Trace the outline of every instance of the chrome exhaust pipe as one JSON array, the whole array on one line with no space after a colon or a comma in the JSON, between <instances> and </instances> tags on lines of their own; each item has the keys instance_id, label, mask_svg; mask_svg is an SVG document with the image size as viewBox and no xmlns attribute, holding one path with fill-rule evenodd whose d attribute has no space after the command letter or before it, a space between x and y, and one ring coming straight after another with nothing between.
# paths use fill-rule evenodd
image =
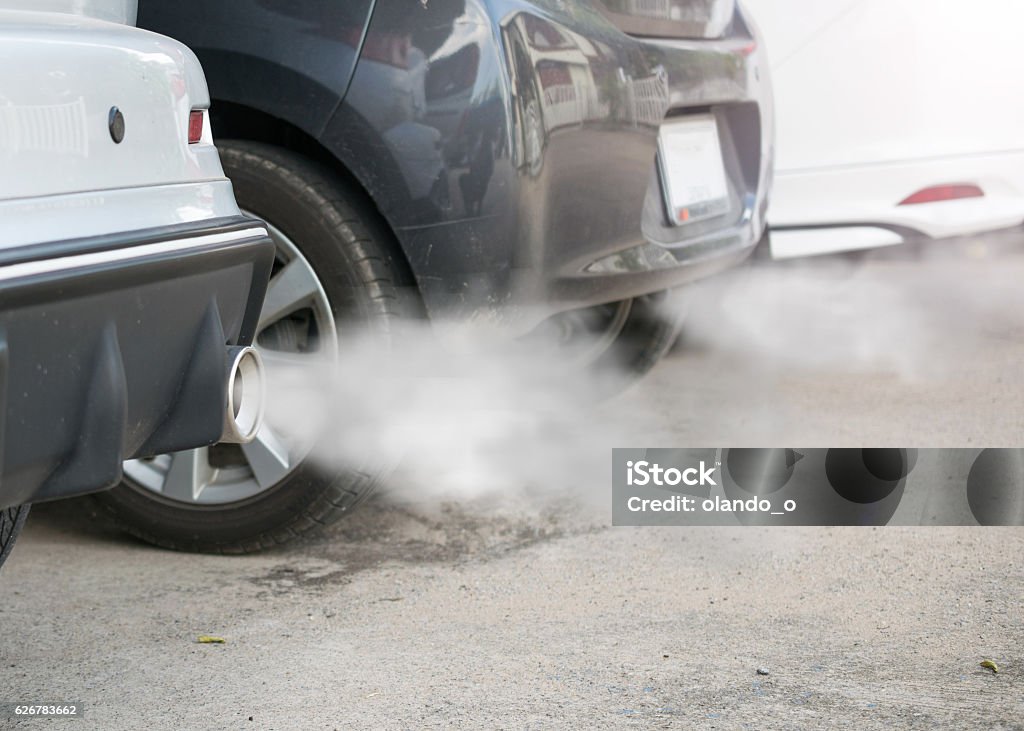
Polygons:
<instances>
[{"instance_id":1,"label":"chrome exhaust pipe","mask_svg":"<svg viewBox=\"0 0 1024 731\"><path fill-rule=\"evenodd\" d=\"M265 376L263 362L255 348L246 346L228 348L227 395L222 442L241 444L251 442L262 425L265 407Z\"/></svg>"}]
</instances>

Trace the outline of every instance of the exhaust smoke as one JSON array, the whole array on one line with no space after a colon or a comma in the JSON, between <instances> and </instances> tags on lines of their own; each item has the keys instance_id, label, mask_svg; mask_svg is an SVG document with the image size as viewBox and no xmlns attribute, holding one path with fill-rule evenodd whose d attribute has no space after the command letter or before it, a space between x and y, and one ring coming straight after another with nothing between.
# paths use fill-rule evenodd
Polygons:
<instances>
[{"instance_id":1,"label":"exhaust smoke","mask_svg":"<svg viewBox=\"0 0 1024 731\"><path fill-rule=\"evenodd\" d=\"M568 500L598 521L607 522L611 448L626 446L701 447L784 446L790 442L826 446L875 444L886 427L870 419L847 430L801 430L809 412L822 424L844 409L863 410L848 382L862 373L883 379L881 389L927 389L963 409L982 411L988 404L973 403L958 390L976 352L1024 332L1023 258L1013 251L997 257L949 256L914 259L824 257L804 261L758 262L690 288L681 344L655 371L653 384L601 404L588 397L594 377L584 369L560 368L549 343L507 342L444 326L407 323L386 339L366 333L344 340L339 362L316 373L275 368L269 372L268 420L274 429L300 440L316 440L309 457L326 470L356 466L374 474L395 467L382 489L390 499L430 506L454 500L468 509L493 510L500 504L534 512ZM794 382L819 384L813 403L760 410L759 404L787 400L786 391ZM972 435L954 431L903 434L902 442L931 446L967 442ZM1007 362L1006 381L1019 384L1019 367ZM677 309L666 309L665 317L677 317Z\"/></svg>"}]
</instances>

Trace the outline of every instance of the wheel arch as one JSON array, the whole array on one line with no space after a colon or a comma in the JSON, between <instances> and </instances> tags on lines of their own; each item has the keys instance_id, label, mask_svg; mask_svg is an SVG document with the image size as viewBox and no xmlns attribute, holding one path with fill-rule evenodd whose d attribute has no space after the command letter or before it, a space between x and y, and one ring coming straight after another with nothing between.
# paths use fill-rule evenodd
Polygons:
<instances>
[{"instance_id":1,"label":"wheel arch","mask_svg":"<svg viewBox=\"0 0 1024 731\"><path fill-rule=\"evenodd\" d=\"M365 185L342 160L313 136L295 124L256 108L241 103L215 99L211 104L210 114L212 127L218 139L232 139L263 143L282 148L323 165L347 188L358 197L386 233L402 285L418 285L409 258L396 232Z\"/></svg>"}]
</instances>

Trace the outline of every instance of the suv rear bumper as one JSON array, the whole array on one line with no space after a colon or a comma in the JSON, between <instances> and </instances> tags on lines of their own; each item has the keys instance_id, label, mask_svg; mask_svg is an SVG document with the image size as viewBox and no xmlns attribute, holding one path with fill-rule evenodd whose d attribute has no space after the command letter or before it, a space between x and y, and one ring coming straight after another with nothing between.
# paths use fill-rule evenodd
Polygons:
<instances>
[{"instance_id":1,"label":"suv rear bumper","mask_svg":"<svg viewBox=\"0 0 1024 731\"><path fill-rule=\"evenodd\" d=\"M275 251L263 225L242 215L201 222L8 249L0 252L0 453L0 507L73 495L106 488L120 480L122 460L215 443L223 430L228 346L252 343Z\"/></svg>"},{"instance_id":2,"label":"suv rear bumper","mask_svg":"<svg viewBox=\"0 0 1024 731\"><path fill-rule=\"evenodd\" d=\"M685 284L742 261L763 237L773 151L772 102L768 66L755 29L739 7L721 38L684 40L628 35L586 2L574 10L501 0L468 7L440 51L413 32L411 41L427 59L422 96L403 115L381 90L419 89L414 72L400 73L368 50L406 36L407 14L399 0L379 0L366 33L367 43L341 106L320 137L365 186L398 237L431 317L487 320L520 334L557 312L636 297ZM727 212L682 226L669 223L658 173L658 140L661 127L693 115L715 119L730 194ZM417 27L445 27L443 5L418 14Z\"/></svg>"}]
</instances>

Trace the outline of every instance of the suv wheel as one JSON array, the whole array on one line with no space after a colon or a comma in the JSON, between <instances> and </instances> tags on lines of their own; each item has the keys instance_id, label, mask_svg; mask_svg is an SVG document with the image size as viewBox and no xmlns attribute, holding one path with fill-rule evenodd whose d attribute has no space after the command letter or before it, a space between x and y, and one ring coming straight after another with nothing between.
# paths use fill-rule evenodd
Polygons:
<instances>
[{"instance_id":1,"label":"suv wheel","mask_svg":"<svg viewBox=\"0 0 1024 731\"><path fill-rule=\"evenodd\" d=\"M567 380L566 391L574 394L586 401L597 401L615 396L639 380L670 350L678 337L681 323L679 304L667 305L672 296L669 292L660 292L631 299L559 313L544 322L524 339L557 366L555 375Z\"/></svg>"}]
</instances>

